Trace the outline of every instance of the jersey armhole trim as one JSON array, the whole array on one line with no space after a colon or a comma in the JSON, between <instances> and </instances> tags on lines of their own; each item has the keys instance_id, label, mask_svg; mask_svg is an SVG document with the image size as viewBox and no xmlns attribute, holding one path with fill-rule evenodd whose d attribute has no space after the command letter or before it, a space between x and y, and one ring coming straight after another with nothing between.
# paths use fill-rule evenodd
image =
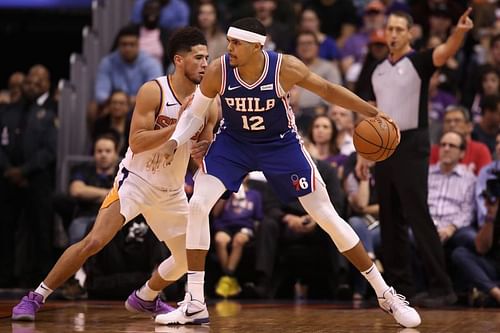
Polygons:
<instances>
[{"instance_id":1,"label":"jersey armhole trim","mask_svg":"<svg viewBox=\"0 0 500 333\"><path fill-rule=\"evenodd\" d=\"M155 111L155 122L158 117L161 111L163 103L163 90L161 85L157 79L152 80L157 84L160 90L160 102L156 110Z\"/></svg>"}]
</instances>

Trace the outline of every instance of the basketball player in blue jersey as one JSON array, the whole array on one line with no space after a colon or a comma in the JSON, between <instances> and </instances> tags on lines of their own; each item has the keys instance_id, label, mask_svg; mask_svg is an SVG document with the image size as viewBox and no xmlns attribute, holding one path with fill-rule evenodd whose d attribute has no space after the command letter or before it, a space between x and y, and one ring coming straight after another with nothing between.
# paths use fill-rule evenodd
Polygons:
<instances>
[{"instance_id":1,"label":"basketball player in blue jersey","mask_svg":"<svg viewBox=\"0 0 500 333\"><path fill-rule=\"evenodd\" d=\"M88 258L102 249L128 221L142 213L157 238L165 242L172 255L161 263L150 278L141 288L130 295L125 304L127 310L155 315L173 310L169 305L161 301L158 295L161 290L185 274L187 268L185 246L185 238L188 213L188 205L184 186L184 182L190 151L195 159L199 158L199 164L212 138L213 129L217 119L217 107L212 105L202 125L203 129L196 143L189 139L184 145L180 146L175 158L170 164L163 160L162 146L171 135L182 110L181 102L194 93L206 70L208 57L207 42L202 32L195 28L190 27L177 30L169 39L169 56L175 67L174 73L145 83L139 90L131 123L130 136L130 146L120 166L113 189L109 193L103 203L91 231L84 239L66 249L48 275L34 291L30 291L12 310L12 320L34 321L37 312L51 293L78 270Z\"/></svg>"},{"instance_id":2,"label":"basketball player in blue jersey","mask_svg":"<svg viewBox=\"0 0 500 333\"><path fill-rule=\"evenodd\" d=\"M256 18L244 18L233 23L227 32L228 53L210 64L199 88L195 93L192 103L182 116L172 136L165 146L166 155L172 156L176 148L190 138L200 127L206 110L216 95L220 94L223 116L219 130L203 161L203 171L198 174L195 180L194 194L191 198L186 240L188 267L188 289L184 300L176 311L156 316L156 322L162 324L181 324L207 322L209 318L203 294L205 257L209 246L209 230L208 215L213 205L226 190L237 191L246 174L254 170L261 170L278 195L284 200L297 197L307 212L330 236L338 248L364 275L376 292L381 308L394 316L398 323L406 327L416 327L422 322L417 312L410 306L403 296L387 285L352 229L337 213L330 201L324 184L302 143L295 126L293 113L288 100L288 91L295 85L308 89L330 102L361 113L367 117L384 116L376 108L342 87L328 82L312 72L296 57L262 50L267 35L264 27Z\"/></svg>"}]
</instances>

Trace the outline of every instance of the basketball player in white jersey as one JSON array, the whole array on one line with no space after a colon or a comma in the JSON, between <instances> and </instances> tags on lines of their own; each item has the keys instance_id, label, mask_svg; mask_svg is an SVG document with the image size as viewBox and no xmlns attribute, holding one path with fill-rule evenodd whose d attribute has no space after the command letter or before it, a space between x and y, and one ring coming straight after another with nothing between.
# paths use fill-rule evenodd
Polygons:
<instances>
[{"instance_id":1,"label":"basketball player in white jersey","mask_svg":"<svg viewBox=\"0 0 500 333\"><path fill-rule=\"evenodd\" d=\"M165 161L162 147L172 134L180 114L181 102L193 94L205 71L208 59L207 42L202 32L194 28L184 28L173 34L169 42L169 56L175 66L175 71L172 75L161 77L146 83L139 90L131 123L129 148L117 174L114 186L104 201L91 231L84 239L68 248L63 254L48 275L35 291L30 291L12 311L12 319L33 321L38 310L44 303L47 297L77 271L89 257L101 250L127 222L139 215L143 215L158 239L165 242L172 255L160 264L158 268L144 286L130 295L125 304L129 311L146 313L154 315L171 311L171 307L161 301L158 295L161 290L181 277L187 270L185 239L188 211L188 204L184 188L184 181L191 150L194 158L200 160L212 138L213 128L217 118L217 111L215 103L207 116L197 144L191 140L178 148L172 161Z\"/></svg>"}]
</instances>

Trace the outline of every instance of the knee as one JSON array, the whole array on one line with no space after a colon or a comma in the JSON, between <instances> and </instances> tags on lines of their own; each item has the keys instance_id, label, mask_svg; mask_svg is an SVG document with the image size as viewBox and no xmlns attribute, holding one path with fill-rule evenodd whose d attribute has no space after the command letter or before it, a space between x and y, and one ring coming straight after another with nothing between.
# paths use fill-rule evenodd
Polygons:
<instances>
[{"instance_id":1,"label":"knee","mask_svg":"<svg viewBox=\"0 0 500 333\"><path fill-rule=\"evenodd\" d=\"M232 243L232 247L242 247L249 241L248 236L242 233L237 233L234 237Z\"/></svg>"},{"instance_id":2,"label":"knee","mask_svg":"<svg viewBox=\"0 0 500 333\"><path fill-rule=\"evenodd\" d=\"M217 232L215 235L214 239L216 244L222 246L227 246L231 239L230 239L229 235L226 234L222 232Z\"/></svg>"},{"instance_id":3,"label":"knee","mask_svg":"<svg viewBox=\"0 0 500 333\"><path fill-rule=\"evenodd\" d=\"M461 246L454 249L451 256L452 261L454 264L458 264L462 262L463 260L464 259L469 256L469 251L464 247Z\"/></svg>"},{"instance_id":4,"label":"knee","mask_svg":"<svg viewBox=\"0 0 500 333\"><path fill-rule=\"evenodd\" d=\"M203 198L195 197L193 197L190 202L189 204L190 208L190 215L193 216L208 216L209 213L212 207L210 207L208 201Z\"/></svg>"}]
</instances>

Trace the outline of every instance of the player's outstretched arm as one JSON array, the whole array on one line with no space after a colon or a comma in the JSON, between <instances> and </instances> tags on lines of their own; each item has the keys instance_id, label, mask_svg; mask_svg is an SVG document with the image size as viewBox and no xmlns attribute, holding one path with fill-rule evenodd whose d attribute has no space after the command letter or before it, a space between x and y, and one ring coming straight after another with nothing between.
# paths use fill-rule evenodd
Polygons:
<instances>
[{"instance_id":1,"label":"player's outstretched arm","mask_svg":"<svg viewBox=\"0 0 500 333\"><path fill-rule=\"evenodd\" d=\"M461 46L465 36L467 32L473 28L473 21L469 17L469 15L472 10L473 9L469 7L460 18L455 29L444 44L439 45L433 52L433 62L436 67L439 67L445 64L448 59L454 55L458 51Z\"/></svg>"},{"instance_id":2,"label":"player's outstretched arm","mask_svg":"<svg viewBox=\"0 0 500 333\"><path fill-rule=\"evenodd\" d=\"M282 85L291 84L295 84L312 92L329 102L363 114L369 117L376 116L379 112L376 107L365 101L347 89L339 85L329 82L318 75L310 71L308 67L301 61L295 57L290 55L283 56L283 66L281 66L280 80ZM285 90L289 90L291 87L285 87Z\"/></svg>"},{"instance_id":3,"label":"player's outstretched arm","mask_svg":"<svg viewBox=\"0 0 500 333\"><path fill-rule=\"evenodd\" d=\"M218 120L218 111L219 107L216 99L215 98L209 108L207 118L208 116L207 122L204 127L198 138L197 142L192 144L191 152L191 156L195 162L199 165L201 165L201 162L207 151L209 146L213 139L214 128Z\"/></svg>"},{"instance_id":4,"label":"player's outstretched arm","mask_svg":"<svg viewBox=\"0 0 500 333\"><path fill-rule=\"evenodd\" d=\"M132 151L136 154L155 148L165 143L166 140L170 138L176 126L170 126L154 131L156 110L160 107L161 89L156 81L149 81L144 84L141 87L137 95L136 103L131 122L129 145Z\"/></svg>"},{"instance_id":5,"label":"player's outstretched arm","mask_svg":"<svg viewBox=\"0 0 500 333\"><path fill-rule=\"evenodd\" d=\"M190 105L186 107L186 108L177 124L176 128L171 138L167 143L165 147L165 155L168 156L173 154L176 148L186 142L204 125L207 111L212 103L220 88L221 82L221 66L220 61L216 60L209 65L201 83L200 89L197 89Z\"/></svg>"}]
</instances>

